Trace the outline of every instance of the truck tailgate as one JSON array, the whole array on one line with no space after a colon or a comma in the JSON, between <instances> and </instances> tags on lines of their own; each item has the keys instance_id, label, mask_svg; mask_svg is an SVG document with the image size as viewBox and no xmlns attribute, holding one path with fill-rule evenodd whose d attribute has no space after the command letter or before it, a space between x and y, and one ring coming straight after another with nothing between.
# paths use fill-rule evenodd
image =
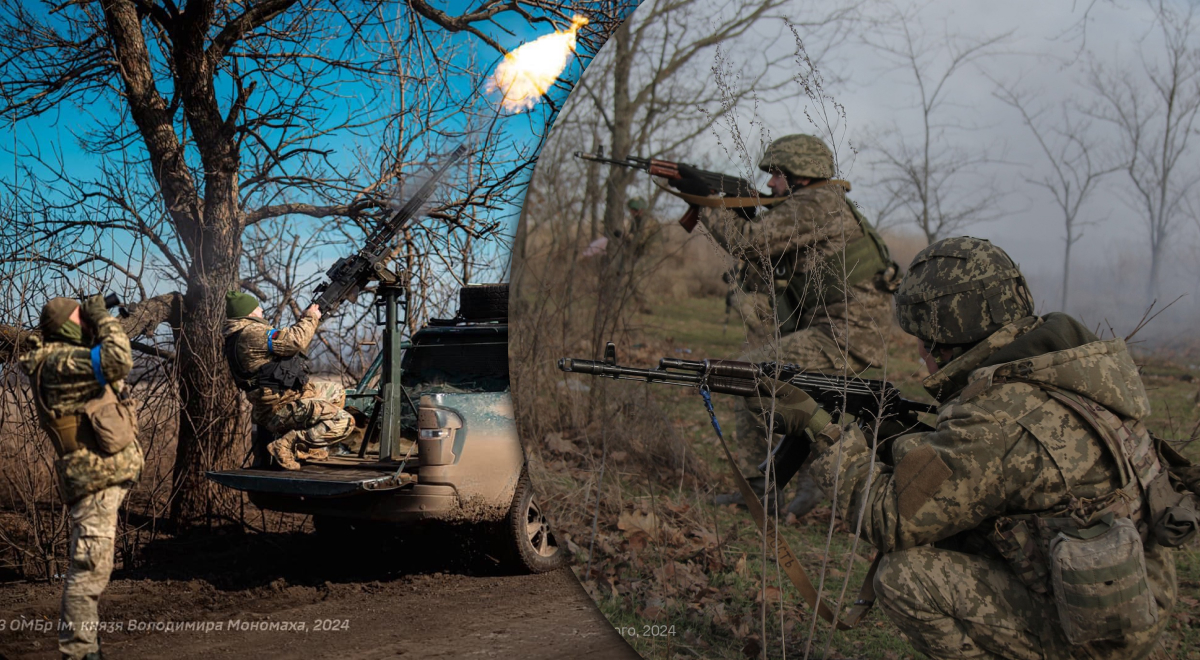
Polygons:
<instances>
[{"instance_id":1,"label":"truck tailgate","mask_svg":"<svg viewBox=\"0 0 1200 660\"><path fill-rule=\"evenodd\" d=\"M413 474L399 471L395 466L384 468L349 467L340 465L307 464L299 472L274 469L248 468L207 472L207 477L216 483L241 491L284 494L315 497L340 497L364 492L393 490L416 481Z\"/></svg>"}]
</instances>

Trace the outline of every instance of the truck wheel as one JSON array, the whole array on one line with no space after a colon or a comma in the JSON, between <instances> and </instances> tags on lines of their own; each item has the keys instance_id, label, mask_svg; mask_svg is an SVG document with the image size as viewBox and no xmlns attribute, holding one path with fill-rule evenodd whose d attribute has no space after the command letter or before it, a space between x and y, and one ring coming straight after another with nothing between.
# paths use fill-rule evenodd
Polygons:
<instances>
[{"instance_id":1,"label":"truck wheel","mask_svg":"<svg viewBox=\"0 0 1200 660\"><path fill-rule=\"evenodd\" d=\"M558 545L540 505L535 501L534 492L526 476L522 476L518 484L509 513L504 523L504 534L511 566L515 570L528 573L542 573L564 566L568 559L566 550Z\"/></svg>"},{"instance_id":2,"label":"truck wheel","mask_svg":"<svg viewBox=\"0 0 1200 660\"><path fill-rule=\"evenodd\" d=\"M509 284L465 285L460 291L460 313L463 318L469 320L496 319L506 319L508 315Z\"/></svg>"}]
</instances>

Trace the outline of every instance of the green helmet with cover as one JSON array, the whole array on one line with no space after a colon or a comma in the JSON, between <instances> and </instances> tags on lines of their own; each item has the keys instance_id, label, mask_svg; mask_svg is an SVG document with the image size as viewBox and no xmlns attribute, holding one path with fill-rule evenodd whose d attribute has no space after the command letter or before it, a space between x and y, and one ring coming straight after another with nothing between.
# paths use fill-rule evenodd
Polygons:
<instances>
[{"instance_id":1,"label":"green helmet with cover","mask_svg":"<svg viewBox=\"0 0 1200 660\"><path fill-rule=\"evenodd\" d=\"M987 337L1006 324L1033 314L1034 308L1027 284L1018 267L1006 253L986 240L970 237L954 237L935 242L916 254L895 295L897 321L904 331L928 342L944 345L973 344Z\"/></svg>"},{"instance_id":2,"label":"green helmet with cover","mask_svg":"<svg viewBox=\"0 0 1200 660\"><path fill-rule=\"evenodd\" d=\"M781 137L770 144L759 161L758 167L765 172L779 170L790 177L822 179L831 178L835 175L835 167L833 153L821 139L811 135L801 134L794 134Z\"/></svg>"}]
</instances>

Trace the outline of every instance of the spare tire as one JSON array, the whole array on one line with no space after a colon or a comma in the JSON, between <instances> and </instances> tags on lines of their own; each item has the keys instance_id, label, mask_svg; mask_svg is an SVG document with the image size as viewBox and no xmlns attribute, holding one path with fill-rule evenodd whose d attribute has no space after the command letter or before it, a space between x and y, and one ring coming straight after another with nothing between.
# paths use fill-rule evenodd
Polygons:
<instances>
[{"instance_id":1,"label":"spare tire","mask_svg":"<svg viewBox=\"0 0 1200 660\"><path fill-rule=\"evenodd\" d=\"M502 284L490 284L468 285L460 289L460 315L467 320L481 320L508 319L508 310L509 288L507 282Z\"/></svg>"}]
</instances>

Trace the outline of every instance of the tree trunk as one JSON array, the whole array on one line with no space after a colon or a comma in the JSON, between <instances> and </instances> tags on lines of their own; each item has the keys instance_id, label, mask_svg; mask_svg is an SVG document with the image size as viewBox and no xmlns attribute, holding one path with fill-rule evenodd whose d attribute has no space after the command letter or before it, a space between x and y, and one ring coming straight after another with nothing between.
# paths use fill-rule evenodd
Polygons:
<instances>
[{"instance_id":1,"label":"tree trunk","mask_svg":"<svg viewBox=\"0 0 1200 660\"><path fill-rule=\"evenodd\" d=\"M611 157L616 158L625 158L632 146L632 126L634 109L630 99L630 81L633 56L630 29L627 21L614 34L612 38L615 53L613 67L613 120L610 134L612 146ZM605 183L605 204L603 222L605 232L610 239L610 254L615 246L611 239L622 237L624 220L626 189L632 177L632 171L623 167L611 167Z\"/></svg>"},{"instance_id":2,"label":"tree trunk","mask_svg":"<svg viewBox=\"0 0 1200 660\"><path fill-rule=\"evenodd\" d=\"M1157 299L1159 292L1160 264L1161 248L1161 244L1154 244L1151 248L1151 259L1148 283L1147 288L1147 302Z\"/></svg>"},{"instance_id":3,"label":"tree trunk","mask_svg":"<svg viewBox=\"0 0 1200 660\"><path fill-rule=\"evenodd\" d=\"M588 241L595 241L600 235L600 219L598 211L598 205L600 196L597 181L599 173L599 163L589 162L585 167L585 179L584 208L589 220L590 231ZM598 135L594 135L592 142L592 153L598 153L602 144Z\"/></svg>"},{"instance_id":4,"label":"tree trunk","mask_svg":"<svg viewBox=\"0 0 1200 660\"><path fill-rule=\"evenodd\" d=\"M234 498L230 490L217 488L204 477L207 470L236 467L239 462L234 454L239 440L249 436L249 422L241 412L240 395L225 366L221 329L224 318L224 292L236 286L236 271L234 267L222 273L212 272L193 278L185 299L182 330L177 333L179 364L179 391L181 402L179 417L178 442L173 470L173 492L170 520L177 529L212 519L224 509L223 502Z\"/></svg>"},{"instance_id":5,"label":"tree trunk","mask_svg":"<svg viewBox=\"0 0 1200 660\"><path fill-rule=\"evenodd\" d=\"M592 343L597 355L618 324L622 302L626 297L626 274L632 270L627 262L627 238L624 228L626 190L633 172L623 167L610 167L605 182L605 204L603 216L603 230L608 239L605 258L600 279L605 284L600 289L594 318ZM613 78L613 118L610 135L612 145L611 158L627 157L632 146L632 126L634 110L629 93L630 80L634 53L630 29L627 21L614 32L612 39L614 49Z\"/></svg>"},{"instance_id":6,"label":"tree trunk","mask_svg":"<svg viewBox=\"0 0 1200 660\"><path fill-rule=\"evenodd\" d=\"M229 372L223 350L224 298L227 291L239 288L242 224L237 202L236 157L220 160L220 172L210 172L205 193L206 213L188 279L188 289L184 297L183 325L176 335L179 359L179 382L181 403L178 442L173 473L174 497L169 518L176 527L185 527L228 511L236 496L227 489L217 489L205 477L205 471L238 466L236 451L241 441L249 437L249 423L241 411L241 398Z\"/></svg>"},{"instance_id":7,"label":"tree trunk","mask_svg":"<svg viewBox=\"0 0 1200 660\"><path fill-rule=\"evenodd\" d=\"M1069 278L1071 250L1073 242L1073 238L1068 228L1067 237L1064 256L1061 301L1060 311L1066 313L1068 300L1069 286Z\"/></svg>"}]
</instances>

